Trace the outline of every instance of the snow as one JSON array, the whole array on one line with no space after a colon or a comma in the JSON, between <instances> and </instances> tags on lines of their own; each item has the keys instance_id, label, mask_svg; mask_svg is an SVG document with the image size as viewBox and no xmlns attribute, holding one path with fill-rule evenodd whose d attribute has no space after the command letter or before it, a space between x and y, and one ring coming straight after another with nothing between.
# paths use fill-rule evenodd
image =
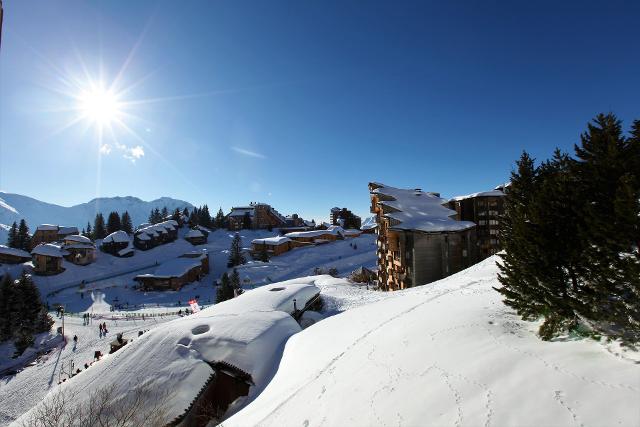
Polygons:
<instances>
[{"instance_id":1,"label":"snow","mask_svg":"<svg viewBox=\"0 0 640 427\"><path fill-rule=\"evenodd\" d=\"M82 243L93 244L91 240L88 237L80 235L69 235L71 236L67 236L64 238L65 242L69 241L73 242Z\"/></svg>"},{"instance_id":2,"label":"snow","mask_svg":"<svg viewBox=\"0 0 640 427\"><path fill-rule=\"evenodd\" d=\"M286 237L291 238L316 237L328 234L335 234L327 230L310 230L312 231L294 232L293 232L285 234Z\"/></svg>"},{"instance_id":3,"label":"snow","mask_svg":"<svg viewBox=\"0 0 640 427\"><path fill-rule=\"evenodd\" d=\"M263 393L242 410L222 423L226 427L254 425L267 426L300 425L454 425L458 426L497 425L640 425L640 369L635 362L612 354L600 343L592 340L567 338L550 342L541 341L534 333L540 323L523 321L501 303L501 296L491 287L498 286L496 258L492 257L464 271L432 284L386 294L380 301L358 307L316 323L288 340L278 371Z\"/></svg>"},{"instance_id":4,"label":"snow","mask_svg":"<svg viewBox=\"0 0 640 427\"><path fill-rule=\"evenodd\" d=\"M203 237L204 235L201 230L193 229L191 230L189 230L185 236L186 238L190 238Z\"/></svg>"},{"instance_id":5,"label":"snow","mask_svg":"<svg viewBox=\"0 0 640 427\"><path fill-rule=\"evenodd\" d=\"M31 253L34 254L58 258L62 258L63 252L60 247L49 243L45 244L39 244L33 249Z\"/></svg>"},{"instance_id":6,"label":"snow","mask_svg":"<svg viewBox=\"0 0 640 427\"><path fill-rule=\"evenodd\" d=\"M301 328L289 314L281 310L291 309L293 305L292 298L296 297L301 301L318 293L319 289L311 283L283 284L286 290L273 292L267 287L247 292L239 297L205 309L195 314L163 324L141 336L112 355L64 383L43 400L53 399L53 394L72 388L78 395L76 404L87 398L97 385L104 386L115 385L118 399L129 399L136 385L143 383L156 390L172 390L166 406L171 419L180 415L187 409L213 371L207 362L226 362L250 374L254 385L250 388L249 401L262 391L275 372L284 344L290 336L299 332Z\"/></svg>"},{"instance_id":7,"label":"snow","mask_svg":"<svg viewBox=\"0 0 640 427\"><path fill-rule=\"evenodd\" d=\"M109 212L115 211L121 214L127 211L130 215L133 223L138 224L146 221L151 210L156 208L161 209L166 206L171 213L178 207L181 211L185 206L191 211L194 206L185 201L165 197L148 202L135 197L120 197L98 198L82 204L66 207L40 201L23 195L0 192L0 223L9 224L24 218L33 230L36 224L67 224L81 228L86 227L88 222L92 225L96 214L101 212L106 219Z\"/></svg>"},{"instance_id":8,"label":"snow","mask_svg":"<svg viewBox=\"0 0 640 427\"><path fill-rule=\"evenodd\" d=\"M180 277L189 271L201 265L201 261L196 258L175 258L175 259L167 261L160 266L151 274L143 274L136 277L161 277L165 278L174 277Z\"/></svg>"},{"instance_id":9,"label":"snow","mask_svg":"<svg viewBox=\"0 0 640 427\"><path fill-rule=\"evenodd\" d=\"M254 208L240 208L234 207L228 215L228 216L233 217L239 216L243 216L246 214L244 213L249 213L250 217L254 215Z\"/></svg>"},{"instance_id":10,"label":"snow","mask_svg":"<svg viewBox=\"0 0 640 427\"><path fill-rule=\"evenodd\" d=\"M124 231L120 230L106 236L102 241L104 243L108 243L115 242L117 243L130 242L130 238L129 235Z\"/></svg>"},{"instance_id":11,"label":"snow","mask_svg":"<svg viewBox=\"0 0 640 427\"><path fill-rule=\"evenodd\" d=\"M375 228L378 226L376 220L376 216L366 218L362 223L361 226L361 230L366 230L370 229Z\"/></svg>"},{"instance_id":12,"label":"snow","mask_svg":"<svg viewBox=\"0 0 640 427\"><path fill-rule=\"evenodd\" d=\"M251 244L268 245L278 245L286 243L291 241L292 240L288 237L284 236L272 236L274 237L269 237L265 238L257 239L252 240Z\"/></svg>"},{"instance_id":13,"label":"snow","mask_svg":"<svg viewBox=\"0 0 640 427\"><path fill-rule=\"evenodd\" d=\"M498 190L493 190L491 191L487 191L474 193L466 195L458 196L454 197L449 200L453 201L460 201L465 199L481 197L504 197L505 195L502 191Z\"/></svg>"},{"instance_id":14,"label":"snow","mask_svg":"<svg viewBox=\"0 0 640 427\"><path fill-rule=\"evenodd\" d=\"M47 224L42 224L37 227L37 230L42 231L58 231L58 227L57 225Z\"/></svg>"},{"instance_id":15,"label":"snow","mask_svg":"<svg viewBox=\"0 0 640 427\"><path fill-rule=\"evenodd\" d=\"M117 254L121 257L134 252L134 250L129 243L129 246L118 251Z\"/></svg>"},{"instance_id":16,"label":"snow","mask_svg":"<svg viewBox=\"0 0 640 427\"><path fill-rule=\"evenodd\" d=\"M58 233L64 235L72 234L77 235L79 232L78 228L74 226L60 226L58 229Z\"/></svg>"},{"instance_id":17,"label":"snow","mask_svg":"<svg viewBox=\"0 0 640 427\"><path fill-rule=\"evenodd\" d=\"M386 217L393 218L401 223L390 226L391 229L404 230L414 230L428 232L460 231L475 227L474 222L464 221L457 221L451 218L456 212L443 206L445 200L433 194L416 189L401 189L377 184L381 186L372 190L373 194L381 195L380 204L393 209L383 215ZM393 200L382 200L387 197Z\"/></svg>"},{"instance_id":18,"label":"snow","mask_svg":"<svg viewBox=\"0 0 640 427\"><path fill-rule=\"evenodd\" d=\"M353 229L347 229L342 231L345 236L354 236L359 235L361 234L361 230Z\"/></svg>"},{"instance_id":19,"label":"snow","mask_svg":"<svg viewBox=\"0 0 640 427\"><path fill-rule=\"evenodd\" d=\"M5 246L6 245L0 245L0 253L2 253L14 256L27 258L31 258L31 254L30 253L23 250L18 249Z\"/></svg>"}]
</instances>

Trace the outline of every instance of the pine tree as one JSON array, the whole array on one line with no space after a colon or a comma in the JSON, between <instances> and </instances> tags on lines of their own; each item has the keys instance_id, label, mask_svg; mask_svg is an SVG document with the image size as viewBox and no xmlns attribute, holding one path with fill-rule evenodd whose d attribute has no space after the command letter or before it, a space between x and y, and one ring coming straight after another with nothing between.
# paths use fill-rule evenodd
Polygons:
<instances>
[{"instance_id":1,"label":"pine tree","mask_svg":"<svg viewBox=\"0 0 640 427\"><path fill-rule=\"evenodd\" d=\"M0 279L0 342L8 340L12 337L10 310L10 302L13 301L12 290L12 280L9 274L4 274Z\"/></svg>"},{"instance_id":2,"label":"pine tree","mask_svg":"<svg viewBox=\"0 0 640 427\"><path fill-rule=\"evenodd\" d=\"M119 214L114 211L109 213L107 221L107 234L110 234L115 232L121 230L121 222Z\"/></svg>"},{"instance_id":3,"label":"pine tree","mask_svg":"<svg viewBox=\"0 0 640 427\"><path fill-rule=\"evenodd\" d=\"M217 303L225 301L233 298L234 296L233 288L228 275L226 271L222 276L220 284L217 289L216 296L216 301Z\"/></svg>"},{"instance_id":4,"label":"pine tree","mask_svg":"<svg viewBox=\"0 0 640 427\"><path fill-rule=\"evenodd\" d=\"M169 212L167 207L165 205L162 209L161 213L161 217L159 222L161 222L165 220L169 215Z\"/></svg>"},{"instance_id":5,"label":"pine tree","mask_svg":"<svg viewBox=\"0 0 640 427\"><path fill-rule=\"evenodd\" d=\"M127 210L122 214L121 221L121 230L125 231L128 235L133 233L133 226L132 221L130 215Z\"/></svg>"},{"instance_id":6,"label":"pine tree","mask_svg":"<svg viewBox=\"0 0 640 427\"><path fill-rule=\"evenodd\" d=\"M264 262L269 262L269 255L268 253L266 244L262 244L260 247L260 250L258 254L258 260Z\"/></svg>"},{"instance_id":7,"label":"pine tree","mask_svg":"<svg viewBox=\"0 0 640 427\"><path fill-rule=\"evenodd\" d=\"M102 214L98 213L95 218L94 222L93 233L94 239L101 239L107 236L104 218Z\"/></svg>"},{"instance_id":8,"label":"pine tree","mask_svg":"<svg viewBox=\"0 0 640 427\"><path fill-rule=\"evenodd\" d=\"M180 210L177 208L176 208L173 214L171 219L177 222L181 227L183 223L181 216Z\"/></svg>"},{"instance_id":9,"label":"pine tree","mask_svg":"<svg viewBox=\"0 0 640 427\"><path fill-rule=\"evenodd\" d=\"M7 246L11 247L12 248L19 248L20 246L18 236L18 227L16 222L14 221L8 233Z\"/></svg>"},{"instance_id":10,"label":"pine tree","mask_svg":"<svg viewBox=\"0 0 640 427\"><path fill-rule=\"evenodd\" d=\"M19 224L17 237L18 243L18 247L23 250L28 251L30 250L31 242L31 237L29 233L29 229L25 220L21 219Z\"/></svg>"},{"instance_id":11,"label":"pine tree","mask_svg":"<svg viewBox=\"0 0 640 427\"><path fill-rule=\"evenodd\" d=\"M95 239L95 237L90 223L88 221L86 229L86 237L87 237L93 240Z\"/></svg>"},{"instance_id":12,"label":"pine tree","mask_svg":"<svg viewBox=\"0 0 640 427\"><path fill-rule=\"evenodd\" d=\"M234 293L234 296L239 294L242 293L240 276L239 275L238 271L234 268L232 273L230 277L230 281L231 287Z\"/></svg>"},{"instance_id":13,"label":"pine tree","mask_svg":"<svg viewBox=\"0 0 640 427\"><path fill-rule=\"evenodd\" d=\"M189 218L190 214L188 208L186 207L184 208L182 213L185 218Z\"/></svg>"},{"instance_id":14,"label":"pine tree","mask_svg":"<svg viewBox=\"0 0 640 427\"><path fill-rule=\"evenodd\" d=\"M225 216L221 207L220 206L219 210L216 215L215 220L215 227L221 229L225 227Z\"/></svg>"},{"instance_id":15,"label":"pine tree","mask_svg":"<svg viewBox=\"0 0 640 427\"><path fill-rule=\"evenodd\" d=\"M212 228L212 219L207 205L206 204L202 206L200 224L203 226L208 228Z\"/></svg>"},{"instance_id":16,"label":"pine tree","mask_svg":"<svg viewBox=\"0 0 640 427\"><path fill-rule=\"evenodd\" d=\"M245 263L246 261L244 256L242 253L241 245L241 241L240 234L236 233L233 239L231 244L228 262L228 267L234 267Z\"/></svg>"}]
</instances>

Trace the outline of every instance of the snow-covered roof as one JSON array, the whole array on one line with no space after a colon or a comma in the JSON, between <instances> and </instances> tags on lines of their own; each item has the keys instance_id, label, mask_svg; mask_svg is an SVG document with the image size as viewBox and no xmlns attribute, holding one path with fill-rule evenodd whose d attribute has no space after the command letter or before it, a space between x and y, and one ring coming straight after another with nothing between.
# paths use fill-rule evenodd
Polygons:
<instances>
[{"instance_id":1,"label":"snow-covered roof","mask_svg":"<svg viewBox=\"0 0 640 427\"><path fill-rule=\"evenodd\" d=\"M291 241L292 240L288 237L284 236L274 236L272 237L255 239L251 242L252 244L269 245L278 245L286 243Z\"/></svg>"},{"instance_id":2,"label":"snow-covered roof","mask_svg":"<svg viewBox=\"0 0 640 427\"><path fill-rule=\"evenodd\" d=\"M173 231L179 226L175 220L168 220L155 224L147 226L143 228L138 229L135 234L139 239L144 240L148 240L148 238L141 237L145 234L156 237L159 234L166 234L169 230Z\"/></svg>"},{"instance_id":3,"label":"snow-covered roof","mask_svg":"<svg viewBox=\"0 0 640 427\"><path fill-rule=\"evenodd\" d=\"M47 224L42 224L37 227L37 230L42 231L57 231L59 227L57 225Z\"/></svg>"},{"instance_id":4,"label":"snow-covered roof","mask_svg":"<svg viewBox=\"0 0 640 427\"><path fill-rule=\"evenodd\" d=\"M342 231L345 233L343 234L347 236L354 235L358 235L362 233L362 231L361 230L353 229L347 229Z\"/></svg>"},{"instance_id":5,"label":"snow-covered roof","mask_svg":"<svg viewBox=\"0 0 640 427\"><path fill-rule=\"evenodd\" d=\"M134 251L133 247L131 247L131 245L128 246L118 251L117 253L119 256L123 256L130 253L133 253Z\"/></svg>"},{"instance_id":6,"label":"snow-covered roof","mask_svg":"<svg viewBox=\"0 0 640 427\"><path fill-rule=\"evenodd\" d=\"M73 226L60 226L58 229L58 234L66 235L73 234L78 234L79 232L77 227Z\"/></svg>"},{"instance_id":7,"label":"snow-covered roof","mask_svg":"<svg viewBox=\"0 0 640 427\"><path fill-rule=\"evenodd\" d=\"M120 230L110 234L104 238L102 242L105 243L112 243L110 242L119 243L127 242L131 241L129 236L125 231Z\"/></svg>"},{"instance_id":8,"label":"snow-covered roof","mask_svg":"<svg viewBox=\"0 0 640 427\"><path fill-rule=\"evenodd\" d=\"M60 247L49 243L45 244L40 244L33 249L31 253L39 255L59 258L63 258L63 252Z\"/></svg>"},{"instance_id":9,"label":"snow-covered roof","mask_svg":"<svg viewBox=\"0 0 640 427\"><path fill-rule=\"evenodd\" d=\"M399 224L391 225L390 229L403 230L413 230L427 232L441 232L467 230L476 226L473 222L465 221L457 221L451 218L456 212L442 205L447 201L432 193L424 192L419 189L400 189L376 183L379 187L372 190L372 194L380 195L390 200L379 199L379 204L392 208L384 216L399 221Z\"/></svg>"},{"instance_id":10,"label":"snow-covered roof","mask_svg":"<svg viewBox=\"0 0 640 427\"><path fill-rule=\"evenodd\" d=\"M197 229L191 229L186 233L185 237L188 238L204 237L204 236L203 232Z\"/></svg>"},{"instance_id":11,"label":"snow-covered roof","mask_svg":"<svg viewBox=\"0 0 640 427\"><path fill-rule=\"evenodd\" d=\"M142 274L135 277L155 277L162 278L179 277L185 274L189 271L201 265L200 259L196 258L176 258L165 262L155 269L154 274Z\"/></svg>"},{"instance_id":12,"label":"snow-covered roof","mask_svg":"<svg viewBox=\"0 0 640 427\"><path fill-rule=\"evenodd\" d=\"M19 257L27 258L31 258L31 254L29 252L22 250L5 246L6 245L0 245L0 253L14 256Z\"/></svg>"},{"instance_id":13,"label":"snow-covered roof","mask_svg":"<svg viewBox=\"0 0 640 427\"><path fill-rule=\"evenodd\" d=\"M502 197L506 195L501 191L499 190L493 190L491 191L487 191L474 193L466 195L458 196L454 197L450 200L454 201L458 201L471 198L484 197Z\"/></svg>"},{"instance_id":14,"label":"snow-covered roof","mask_svg":"<svg viewBox=\"0 0 640 427\"><path fill-rule=\"evenodd\" d=\"M229 216L234 216L232 217L239 216L243 216L246 214L244 213L249 213L250 216L253 216L254 212L254 208L252 207L233 207L231 211L228 215Z\"/></svg>"},{"instance_id":15,"label":"snow-covered roof","mask_svg":"<svg viewBox=\"0 0 640 427\"><path fill-rule=\"evenodd\" d=\"M324 235L330 234L334 234L334 233L328 230L311 230L309 231L293 232L285 234L285 236L291 238L318 237Z\"/></svg>"},{"instance_id":16,"label":"snow-covered roof","mask_svg":"<svg viewBox=\"0 0 640 427\"><path fill-rule=\"evenodd\" d=\"M64 241L68 241L80 243L87 243L91 244L93 242L88 237L80 235L72 235L64 237Z\"/></svg>"},{"instance_id":17,"label":"snow-covered roof","mask_svg":"<svg viewBox=\"0 0 640 427\"><path fill-rule=\"evenodd\" d=\"M70 244L65 244L62 249L95 249L95 246L91 243L74 243Z\"/></svg>"}]
</instances>

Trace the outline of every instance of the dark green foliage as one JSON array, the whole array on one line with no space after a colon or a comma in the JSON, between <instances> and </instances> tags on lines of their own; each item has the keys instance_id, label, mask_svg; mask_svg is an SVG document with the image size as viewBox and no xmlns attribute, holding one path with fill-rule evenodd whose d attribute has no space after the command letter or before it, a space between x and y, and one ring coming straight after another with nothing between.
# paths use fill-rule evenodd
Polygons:
<instances>
[{"instance_id":1,"label":"dark green foliage","mask_svg":"<svg viewBox=\"0 0 640 427\"><path fill-rule=\"evenodd\" d=\"M161 212L158 208L154 208L156 209L152 209L148 218L148 222L152 224L156 224L161 222L165 220Z\"/></svg>"},{"instance_id":2,"label":"dark green foliage","mask_svg":"<svg viewBox=\"0 0 640 427\"><path fill-rule=\"evenodd\" d=\"M228 274L225 272L222 276L220 283L217 289L216 296L216 302L220 302L228 300L234 298L234 290L231 284Z\"/></svg>"},{"instance_id":3,"label":"dark green foliage","mask_svg":"<svg viewBox=\"0 0 640 427\"><path fill-rule=\"evenodd\" d=\"M48 332L51 328L53 321L46 311L41 301L39 292L29 275L23 273L19 279L14 281L6 274L0 282L0 341L13 339L18 355L33 343L33 335L42 332Z\"/></svg>"},{"instance_id":4,"label":"dark green foliage","mask_svg":"<svg viewBox=\"0 0 640 427\"><path fill-rule=\"evenodd\" d=\"M159 222L166 220L169 215L168 208L165 206L164 206L161 211L161 216L162 220Z\"/></svg>"},{"instance_id":5,"label":"dark green foliage","mask_svg":"<svg viewBox=\"0 0 640 427\"><path fill-rule=\"evenodd\" d=\"M120 221L121 225L120 229L128 234L132 234L133 232L133 226L132 221L130 215L126 210L122 215Z\"/></svg>"},{"instance_id":6,"label":"dark green foliage","mask_svg":"<svg viewBox=\"0 0 640 427\"><path fill-rule=\"evenodd\" d=\"M16 222L14 221L8 233L7 246L13 248L19 248L18 231L18 227Z\"/></svg>"},{"instance_id":7,"label":"dark green foliage","mask_svg":"<svg viewBox=\"0 0 640 427\"><path fill-rule=\"evenodd\" d=\"M121 230L121 220L119 214L116 212L110 212L108 216L106 228L107 230L107 234L110 234L115 232Z\"/></svg>"},{"instance_id":8,"label":"dark green foliage","mask_svg":"<svg viewBox=\"0 0 640 427\"><path fill-rule=\"evenodd\" d=\"M85 231L84 235L89 238L93 238L93 233L92 228L90 224L91 223L87 223L86 231Z\"/></svg>"},{"instance_id":9,"label":"dark green foliage","mask_svg":"<svg viewBox=\"0 0 640 427\"><path fill-rule=\"evenodd\" d=\"M231 244L228 262L228 267L234 267L246 263L246 260L242 252L240 234L236 233L233 239Z\"/></svg>"},{"instance_id":10,"label":"dark green foliage","mask_svg":"<svg viewBox=\"0 0 640 427\"><path fill-rule=\"evenodd\" d=\"M21 218L18 228L17 238L17 242L18 248L26 251L30 250L31 241L31 237L29 233L29 229L25 220Z\"/></svg>"},{"instance_id":11,"label":"dark green foliage","mask_svg":"<svg viewBox=\"0 0 640 427\"><path fill-rule=\"evenodd\" d=\"M232 273L230 277L230 283L235 295L242 293L240 277L238 271L234 268Z\"/></svg>"},{"instance_id":12,"label":"dark green foliage","mask_svg":"<svg viewBox=\"0 0 640 427\"><path fill-rule=\"evenodd\" d=\"M188 218L189 216L189 211L186 207L182 210L184 211L182 212L184 217Z\"/></svg>"},{"instance_id":13,"label":"dark green foliage","mask_svg":"<svg viewBox=\"0 0 640 427\"><path fill-rule=\"evenodd\" d=\"M215 228L222 228L226 227L226 223L225 216L221 207L219 210L216 215L214 223Z\"/></svg>"},{"instance_id":14,"label":"dark green foliage","mask_svg":"<svg viewBox=\"0 0 640 427\"><path fill-rule=\"evenodd\" d=\"M269 262L269 255L267 250L267 246L264 244L260 246L260 250L257 255L257 260L264 262Z\"/></svg>"},{"instance_id":15,"label":"dark green foliage","mask_svg":"<svg viewBox=\"0 0 640 427\"><path fill-rule=\"evenodd\" d=\"M180 211L178 208L176 208L172 215L171 219L176 221L180 225L182 226L183 223Z\"/></svg>"},{"instance_id":16,"label":"dark green foliage","mask_svg":"<svg viewBox=\"0 0 640 427\"><path fill-rule=\"evenodd\" d=\"M106 228L104 218L102 214L98 213L95 218L94 222L93 231L93 239L100 239L104 238L107 234L106 232Z\"/></svg>"},{"instance_id":17,"label":"dark green foliage","mask_svg":"<svg viewBox=\"0 0 640 427\"><path fill-rule=\"evenodd\" d=\"M333 277L338 277L338 273L339 275L337 268L333 267L332 267L328 270L328 274L332 276Z\"/></svg>"},{"instance_id":18,"label":"dark green foliage","mask_svg":"<svg viewBox=\"0 0 640 427\"><path fill-rule=\"evenodd\" d=\"M588 323L591 328L605 335L633 341L640 341L640 257L637 246L640 236L640 172L638 168L640 153L636 124L630 138L623 137L620 123L613 114L598 116L581 137L581 146L575 146L576 159L556 150L552 158L536 166L527 153L523 153L512 176L505 200L505 216L501 222L501 239L504 249L499 278L505 303L513 308L525 319L545 317L539 333L542 338L550 339L559 333L577 326L579 320Z\"/></svg>"}]
</instances>

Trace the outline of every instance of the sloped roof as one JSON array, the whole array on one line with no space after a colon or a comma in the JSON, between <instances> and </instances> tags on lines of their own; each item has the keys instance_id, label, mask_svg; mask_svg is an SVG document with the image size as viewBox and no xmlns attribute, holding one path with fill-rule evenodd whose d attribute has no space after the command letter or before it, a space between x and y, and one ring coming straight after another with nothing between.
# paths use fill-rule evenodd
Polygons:
<instances>
[{"instance_id":1,"label":"sloped roof","mask_svg":"<svg viewBox=\"0 0 640 427\"><path fill-rule=\"evenodd\" d=\"M58 258L62 258L64 254L60 247L49 243L45 244L40 244L33 249L31 253L34 254Z\"/></svg>"},{"instance_id":2,"label":"sloped roof","mask_svg":"<svg viewBox=\"0 0 640 427\"><path fill-rule=\"evenodd\" d=\"M0 253L14 256L19 257L27 258L31 258L31 254L29 252L22 250L14 248L9 247L4 245L0 245Z\"/></svg>"}]
</instances>

